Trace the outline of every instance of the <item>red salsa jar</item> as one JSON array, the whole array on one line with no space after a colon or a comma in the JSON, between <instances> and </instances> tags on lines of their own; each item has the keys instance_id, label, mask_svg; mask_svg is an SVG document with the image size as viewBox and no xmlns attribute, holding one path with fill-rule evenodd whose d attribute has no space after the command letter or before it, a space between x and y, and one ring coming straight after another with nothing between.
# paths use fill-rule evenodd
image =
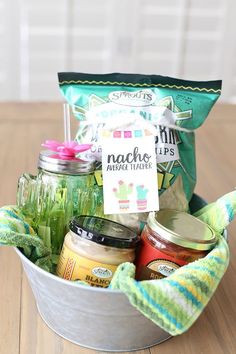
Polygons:
<instances>
[{"instance_id":1,"label":"red salsa jar","mask_svg":"<svg viewBox=\"0 0 236 354\"><path fill-rule=\"evenodd\" d=\"M136 260L136 280L158 279L165 277L173 273L178 268L205 256L215 245L217 241L217 236L210 226L198 219L187 213L169 209L164 209L157 212L151 212L148 217L146 226L144 228L141 237L141 241L139 253Z\"/></svg>"}]
</instances>

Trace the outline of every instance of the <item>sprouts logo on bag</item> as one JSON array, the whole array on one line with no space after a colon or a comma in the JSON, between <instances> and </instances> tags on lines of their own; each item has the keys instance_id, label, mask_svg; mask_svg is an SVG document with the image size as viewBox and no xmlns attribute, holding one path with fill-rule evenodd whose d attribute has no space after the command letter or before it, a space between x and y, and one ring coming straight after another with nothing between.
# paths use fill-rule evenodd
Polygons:
<instances>
[{"instance_id":1,"label":"sprouts logo on bag","mask_svg":"<svg viewBox=\"0 0 236 354\"><path fill-rule=\"evenodd\" d=\"M156 101L156 97L155 93L152 92L152 90L140 90L138 91L131 91L133 92L127 91L114 91L109 94L108 97L111 102L122 105L127 106L142 107L151 105Z\"/></svg>"}]
</instances>

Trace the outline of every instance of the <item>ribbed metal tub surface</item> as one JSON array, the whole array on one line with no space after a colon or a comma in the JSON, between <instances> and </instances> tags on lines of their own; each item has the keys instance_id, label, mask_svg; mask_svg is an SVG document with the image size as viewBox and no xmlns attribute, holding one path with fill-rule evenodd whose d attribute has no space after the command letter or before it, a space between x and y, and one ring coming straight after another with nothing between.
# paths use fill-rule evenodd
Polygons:
<instances>
[{"instance_id":1,"label":"ribbed metal tub surface","mask_svg":"<svg viewBox=\"0 0 236 354\"><path fill-rule=\"evenodd\" d=\"M93 288L75 284L75 283L61 279L42 270L31 262L18 250L16 250L21 259L25 271L35 297L39 312L46 323L51 329L61 336L79 345L98 350L109 351L125 351L136 350L154 345L169 338L169 334L165 332L145 317L130 304L126 296L119 291L115 291L101 288Z\"/></svg>"},{"instance_id":2,"label":"ribbed metal tub surface","mask_svg":"<svg viewBox=\"0 0 236 354\"><path fill-rule=\"evenodd\" d=\"M115 291L107 289L87 287L60 278L48 273L31 263L17 248L16 251L20 258L35 297L39 312L45 322L51 329L64 338L79 345L87 347L92 349L106 351L128 351L144 349L159 343L171 337L168 333L164 331L144 316L130 304L126 296L119 291ZM205 204L201 198L194 196L191 205L192 209L197 210Z\"/></svg>"}]
</instances>

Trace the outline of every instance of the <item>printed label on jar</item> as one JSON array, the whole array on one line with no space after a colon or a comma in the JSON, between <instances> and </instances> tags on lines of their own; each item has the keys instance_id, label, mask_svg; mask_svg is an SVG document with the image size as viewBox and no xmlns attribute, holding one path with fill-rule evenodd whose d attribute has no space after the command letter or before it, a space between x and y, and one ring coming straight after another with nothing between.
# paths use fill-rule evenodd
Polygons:
<instances>
[{"instance_id":1,"label":"printed label on jar","mask_svg":"<svg viewBox=\"0 0 236 354\"><path fill-rule=\"evenodd\" d=\"M152 279L160 279L168 276L172 274L177 269L181 266L173 262L163 259L157 259L144 266L140 267L139 280Z\"/></svg>"},{"instance_id":2,"label":"printed label on jar","mask_svg":"<svg viewBox=\"0 0 236 354\"><path fill-rule=\"evenodd\" d=\"M84 281L88 283L92 286L101 287L108 287L115 271L117 267L117 265L106 264L94 261L85 257L83 257L72 251L66 246L64 245L61 253L57 268L57 275L65 279L70 280L79 280Z\"/></svg>"}]
</instances>

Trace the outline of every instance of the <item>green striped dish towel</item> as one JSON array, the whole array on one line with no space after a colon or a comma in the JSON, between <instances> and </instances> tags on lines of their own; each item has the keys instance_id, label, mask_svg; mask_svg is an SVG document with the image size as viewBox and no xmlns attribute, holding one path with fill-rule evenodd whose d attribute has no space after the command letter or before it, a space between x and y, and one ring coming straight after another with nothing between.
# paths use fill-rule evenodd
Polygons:
<instances>
[{"instance_id":1,"label":"green striped dish towel","mask_svg":"<svg viewBox=\"0 0 236 354\"><path fill-rule=\"evenodd\" d=\"M130 263L124 263L119 266L112 280L110 287L112 289L118 289L126 294L131 304L134 306L144 315L173 336L181 334L187 330L197 319L211 298L226 270L229 262L229 252L228 245L223 236L219 236L219 241L213 250L205 257L178 269L170 276L163 279L140 281L135 281L135 266ZM206 222L220 234L234 217L236 210L236 192L234 191L224 196L213 203L205 207L196 213L197 217Z\"/></svg>"},{"instance_id":2,"label":"green striped dish towel","mask_svg":"<svg viewBox=\"0 0 236 354\"><path fill-rule=\"evenodd\" d=\"M25 221L23 216L18 208L14 206L5 206L0 209L0 245L4 245L17 247L22 249L24 254L28 258L37 265L47 271L52 271L51 251L36 234L32 227Z\"/></svg>"}]
</instances>

